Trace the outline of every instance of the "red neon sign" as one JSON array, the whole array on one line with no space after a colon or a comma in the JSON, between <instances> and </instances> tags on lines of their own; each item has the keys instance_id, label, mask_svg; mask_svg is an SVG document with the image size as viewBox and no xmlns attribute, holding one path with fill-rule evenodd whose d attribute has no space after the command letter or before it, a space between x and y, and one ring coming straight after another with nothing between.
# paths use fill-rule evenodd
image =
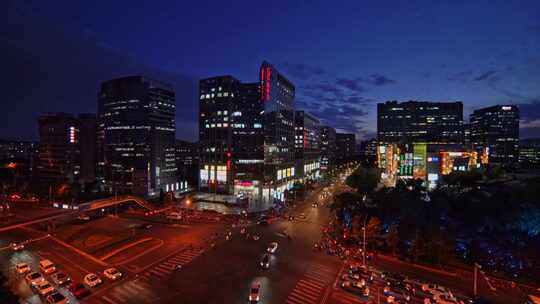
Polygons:
<instances>
[{"instance_id":1,"label":"red neon sign","mask_svg":"<svg viewBox=\"0 0 540 304\"><path fill-rule=\"evenodd\" d=\"M266 67L266 101L270 99L270 85L271 71L270 67Z\"/></svg>"}]
</instances>

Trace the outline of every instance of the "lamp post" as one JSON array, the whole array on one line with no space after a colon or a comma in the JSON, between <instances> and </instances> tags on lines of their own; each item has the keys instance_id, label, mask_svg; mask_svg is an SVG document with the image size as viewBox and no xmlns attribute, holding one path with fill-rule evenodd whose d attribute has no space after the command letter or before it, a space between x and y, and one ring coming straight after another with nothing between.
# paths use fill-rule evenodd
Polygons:
<instances>
[{"instance_id":1,"label":"lamp post","mask_svg":"<svg viewBox=\"0 0 540 304\"><path fill-rule=\"evenodd\" d=\"M477 263L475 261L474 266L474 271L473 294L475 298L477 295L477 285L478 269L482 267Z\"/></svg>"},{"instance_id":2,"label":"lamp post","mask_svg":"<svg viewBox=\"0 0 540 304\"><path fill-rule=\"evenodd\" d=\"M366 216L364 221L364 225L362 229L363 231L363 265L365 268L366 264L366 259L365 261L366 255L366 232L367 216Z\"/></svg>"}]
</instances>

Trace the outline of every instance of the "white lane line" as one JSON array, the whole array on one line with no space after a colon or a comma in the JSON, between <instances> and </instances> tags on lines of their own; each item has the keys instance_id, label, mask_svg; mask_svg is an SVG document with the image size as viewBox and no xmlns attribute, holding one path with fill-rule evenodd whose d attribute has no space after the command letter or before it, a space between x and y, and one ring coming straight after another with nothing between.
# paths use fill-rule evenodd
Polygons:
<instances>
[{"instance_id":1,"label":"white lane line","mask_svg":"<svg viewBox=\"0 0 540 304\"><path fill-rule=\"evenodd\" d=\"M306 277L313 281L315 281L319 283L319 284L324 286L325 285L328 283L328 280L324 280L317 276L309 275L310 274L305 274L304 277Z\"/></svg>"},{"instance_id":2,"label":"white lane line","mask_svg":"<svg viewBox=\"0 0 540 304\"><path fill-rule=\"evenodd\" d=\"M321 290L324 286L322 286L310 281L301 280L297 283L299 284L306 285L312 288L317 290Z\"/></svg>"},{"instance_id":3,"label":"white lane line","mask_svg":"<svg viewBox=\"0 0 540 304\"><path fill-rule=\"evenodd\" d=\"M102 296L102 299L111 304L118 304L118 303L111 299L106 296Z\"/></svg>"},{"instance_id":4,"label":"white lane line","mask_svg":"<svg viewBox=\"0 0 540 304\"><path fill-rule=\"evenodd\" d=\"M312 295L312 294L305 293L303 290L300 290L298 289L296 287L290 295L296 295L300 297L307 298L309 298L314 303L317 298L317 297Z\"/></svg>"},{"instance_id":5,"label":"white lane line","mask_svg":"<svg viewBox=\"0 0 540 304\"><path fill-rule=\"evenodd\" d=\"M310 303L305 301L307 300L304 298L301 295L290 293L287 299L287 301L293 301L299 303Z\"/></svg>"},{"instance_id":6,"label":"white lane line","mask_svg":"<svg viewBox=\"0 0 540 304\"><path fill-rule=\"evenodd\" d=\"M110 292L109 297L111 297L122 303L126 303L128 301L125 299L121 296L117 294L116 293L115 295L116 291L113 291L113 293L111 293Z\"/></svg>"}]
</instances>

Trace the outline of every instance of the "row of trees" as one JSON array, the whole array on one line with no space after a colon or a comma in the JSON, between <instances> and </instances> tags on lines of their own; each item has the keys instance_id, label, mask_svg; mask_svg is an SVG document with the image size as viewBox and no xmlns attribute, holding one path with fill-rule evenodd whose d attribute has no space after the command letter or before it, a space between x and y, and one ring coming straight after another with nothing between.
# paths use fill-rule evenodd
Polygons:
<instances>
[{"instance_id":1,"label":"row of trees","mask_svg":"<svg viewBox=\"0 0 540 304\"><path fill-rule=\"evenodd\" d=\"M350 237L355 241L360 239L361 228L367 222L369 244L387 252L405 257L415 261L450 264L479 262L488 269L507 273L513 275L529 275L540 279L540 197L540 177L517 182L507 181L497 182L487 176L485 172L473 172L469 174L456 173L446 177L441 187L428 193L419 180L399 181L394 188L377 187L374 181L377 172L372 168L361 168L347 180L347 184L357 191L337 195L331 207L336 213L339 223L350 232Z\"/></svg>"}]
</instances>

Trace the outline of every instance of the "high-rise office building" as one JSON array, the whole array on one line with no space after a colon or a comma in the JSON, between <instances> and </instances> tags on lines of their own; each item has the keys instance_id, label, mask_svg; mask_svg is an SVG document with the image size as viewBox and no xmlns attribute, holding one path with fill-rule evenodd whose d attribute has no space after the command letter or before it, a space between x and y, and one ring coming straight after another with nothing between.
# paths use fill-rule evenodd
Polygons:
<instances>
[{"instance_id":1,"label":"high-rise office building","mask_svg":"<svg viewBox=\"0 0 540 304\"><path fill-rule=\"evenodd\" d=\"M519 143L519 161L521 165L525 168L536 168L540 167L540 138L531 138L529 139L521 139Z\"/></svg>"},{"instance_id":2,"label":"high-rise office building","mask_svg":"<svg viewBox=\"0 0 540 304\"><path fill-rule=\"evenodd\" d=\"M80 138L79 142L80 152L80 162L81 170L79 180L82 183L93 183L96 179L96 161L97 151L96 147L97 139L97 124L96 115L94 114L83 113L78 116L78 121Z\"/></svg>"},{"instance_id":3,"label":"high-rise office building","mask_svg":"<svg viewBox=\"0 0 540 304\"><path fill-rule=\"evenodd\" d=\"M343 133L336 133L336 158L339 163L347 162L351 160L356 154L356 138L355 134Z\"/></svg>"},{"instance_id":4,"label":"high-rise office building","mask_svg":"<svg viewBox=\"0 0 540 304\"><path fill-rule=\"evenodd\" d=\"M176 109L175 94L171 86L142 76L131 76L111 80L103 82L98 96L98 114L99 124L98 131L99 151L102 153L99 158L99 162L108 185L112 188L150 197L158 195L162 191L180 191L180 185L177 179L177 172L175 154L175 113Z\"/></svg>"},{"instance_id":5,"label":"high-rise office building","mask_svg":"<svg viewBox=\"0 0 540 304\"><path fill-rule=\"evenodd\" d=\"M80 170L80 133L79 122L72 114L64 113L49 113L42 115L39 119L39 135L40 139L39 146L39 153L37 163L37 178L42 184L55 185L63 183L74 183L79 182Z\"/></svg>"},{"instance_id":6,"label":"high-rise office building","mask_svg":"<svg viewBox=\"0 0 540 304\"><path fill-rule=\"evenodd\" d=\"M321 170L326 170L331 168L335 165L336 157L336 132L334 128L329 126L322 126L321 129Z\"/></svg>"},{"instance_id":7,"label":"high-rise office building","mask_svg":"<svg viewBox=\"0 0 540 304\"><path fill-rule=\"evenodd\" d=\"M186 188L196 189L198 185L199 161L198 143L196 143L180 140L176 140L175 149L176 165L178 169L178 176L180 181L186 181L187 183Z\"/></svg>"},{"instance_id":8,"label":"high-rise office building","mask_svg":"<svg viewBox=\"0 0 540 304\"><path fill-rule=\"evenodd\" d=\"M476 110L470 115L470 119L471 141L474 148L478 150L487 148L489 151L489 162L505 164L517 163L519 159L519 120L520 114L517 105L497 105Z\"/></svg>"},{"instance_id":9,"label":"high-rise office building","mask_svg":"<svg viewBox=\"0 0 540 304\"><path fill-rule=\"evenodd\" d=\"M200 111L199 126L200 159L199 188L202 192L227 195L234 195L238 198L260 201L271 201L275 198L282 199L285 190L291 187L295 176L294 123L294 86L270 64L264 62L260 69L260 81L256 83L242 83L232 76L222 76L199 80Z\"/></svg>"},{"instance_id":10,"label":"high-rise office building","mask_svg":"<svg viewBox=\"0 0 540 304\"><path fill-rule=\"evenodd\" d=\"M307 179L317 179L320 175L320 156L321 152L320 141L320 121L312 115L304 111L295 111L295 141L296 173L297 177Z\"/></svg>"},{"instance_id":11,"label":"high-rise office building","mask_svg":"<svg viewBox=\"0 0 540 304\"><path fill-rule=\"evenodd\" d=\"M38 151L38 143L29 141L4 140L0 140L0 161L9 160L24 160L28 162L31 162L35 153Z\"/></svg>"},{"instance_id":12,"label":"high-rise office building","mask_svg":"<svg viewBox=\"0 0 540 304\"><path fill-rule=\"evenodd\" d=\"M395 100L377 104L377 130L378 142L382 144L389 143L412 143L416 142L435 143L462 144L463 140L463 106L462 102L431 102L411 101L399 103Z\"/></svg>"},{"instance_id":13,"label":"high-rise office building","mask_svg":"<svg viewBox=\"0 0 540 304\"><path fill-rule=\"evenodd\" d=\"M360 152L363 157L367 160L376 160L377 156L377 148L378 144L378 143L376 139L374 138L360 142Z\"/></svg>"},{"instance_id":14,"label":"high-rise office building","mask_svg":"<svg viewBox=\"0 0 540 304\"><path fill-rule=\"evenodd\" d=\"M232 166L233 130L240 129L246 126L238 123L236 126L232 120L239 97L240 82L232 76L221 76L199 80L199 93L200 97L199 108L199 131L200 165L199 190L205 192L225 194L232 194L234 190L234 183Z\"/></svg>"},{"instance_id":15,"label":"high-rise office building","mask_svg":"<svg viewBox=\"0 0 540 304\"><path fill-rule=\"evenodd\" d=\"M279 200L283 200L285 191L292 187L295 177L295 148L294 138L295 134L294 125L294 108L295 86L280 73L277 69L267 62L263 62L260 69L261 97L264 107L264 176L263 197L275 198Z\"/></svg>"}]
</instances>

